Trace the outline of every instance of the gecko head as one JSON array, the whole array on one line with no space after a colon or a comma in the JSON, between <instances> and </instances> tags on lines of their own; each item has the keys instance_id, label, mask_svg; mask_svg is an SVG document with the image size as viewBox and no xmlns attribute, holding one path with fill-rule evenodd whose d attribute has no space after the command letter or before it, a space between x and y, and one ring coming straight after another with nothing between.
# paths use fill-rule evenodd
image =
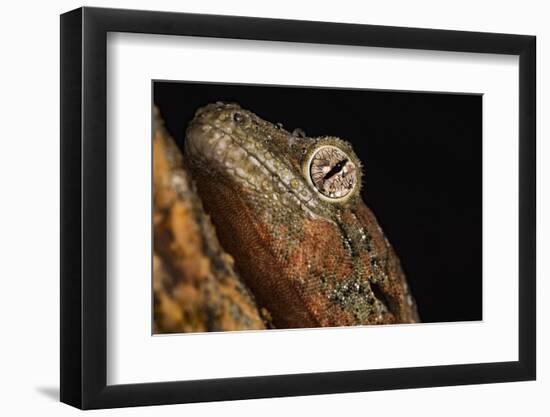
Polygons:
<instances>
[{"instance_id":1,"label":"gecko head","mask_svg":"<svg viewBox=\"0 0 550 417\"><path fill-rule=\"evenodd\" d=\"M385 304L377 298L369 282L376 279L381 289L387 283L383 253L389 251L383 235L373 216L360 199L362 172L361 163L349 144L336 137L309 138L299 130L290 133L278 125L267 122L236 104L214 103L199 109L186 131L185 154L206 211L210 214L223 247L233 256L238 270L260 305L268 309L276 327L310 327L388 322L394 319Z\"/></svg>"},{"instance_id":2,"label":"gecko head","mask_svg":"<svg viewBox=\"0 0 550 417\"><path fill-rule=\"evenodd\" d=\"M348 142L335 137L309 138L298 129L292 133L285 130L282 126L267 122L236 104L214 103L198 109L186 132L185 152L192 166L202 174L210 175L213 181L223 181L258 206L263 206L264 211L276 211L329 218L340 208L354 204L360 193L362 172L361 163Z\"/></svg>"}]
</instances>

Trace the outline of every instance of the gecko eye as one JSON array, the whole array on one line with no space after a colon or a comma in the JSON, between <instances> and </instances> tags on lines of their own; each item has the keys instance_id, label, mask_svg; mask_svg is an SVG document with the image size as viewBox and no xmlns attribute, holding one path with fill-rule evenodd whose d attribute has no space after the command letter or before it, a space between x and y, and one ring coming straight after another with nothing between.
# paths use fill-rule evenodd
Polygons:
<instances>
[{"instance_id":1,"label":"gecko eye","mask_svg":"<svg viewBox=\"0 0 550 417\"><path fill-rule=\"evenodd\" d=\"M326 145L317 149L310 158L308 166L308 173L310 181L317 191L328 200L337 201L345 199L355 188L358 182L357 167L353 161L346 153L336 146Z\"/></svg>"}]
</instances>

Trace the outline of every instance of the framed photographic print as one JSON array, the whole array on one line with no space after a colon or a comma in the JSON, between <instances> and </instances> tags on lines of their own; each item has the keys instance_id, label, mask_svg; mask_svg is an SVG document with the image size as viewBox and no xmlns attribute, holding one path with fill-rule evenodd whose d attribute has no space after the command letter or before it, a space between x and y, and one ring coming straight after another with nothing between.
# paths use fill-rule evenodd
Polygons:
<instances>
[{"instance_id":1,"label":"framed photographic print","mask_svg":"<svg viewBox=\"0 0 550 417\"><path fill-rule=\"evenodd\" d=\"M535 38L531 36L113 9L82 8L61 15L61 401L84 409L515 381L535 379Z\"/></svg>"}]
</instances>

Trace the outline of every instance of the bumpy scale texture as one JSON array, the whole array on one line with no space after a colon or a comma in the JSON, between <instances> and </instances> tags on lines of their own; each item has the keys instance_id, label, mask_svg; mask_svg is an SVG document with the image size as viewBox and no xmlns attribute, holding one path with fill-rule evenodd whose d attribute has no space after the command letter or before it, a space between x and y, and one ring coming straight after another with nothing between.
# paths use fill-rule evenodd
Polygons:
<instances>
[{"instance_id":1,"label":"bumpy scale texture","mask_svg":"<svg viewBox=\"0 0 550 417\"><path fill-rule=\"evenodd\" d=\"M184 166L181 154L172 139L164 129L156 108L153 144L153 191L154 254L153 259L154 324L154 333L216 331L262 329L266 326L253 297L234 270L232 257L222 250L210 220L204 211L195 186Z\"/></svg>"},{"instance_id":2,"label":"bumpy scale texture","mask_svg":"<svg viewBox=\"0 0 550 417\"><path fill-rule=\"evenodd\" d=\"M372 213L360 198L362 167L350 144L336 137L308 138L301 130L291 133L234 104L214 103L198 110L186 133L185 154L207 212L211 215L223 247L236 259L236 267L261 306L270 312L275 328L287 328L402 323L419 322L417 310L398 259Z\"/></svg>"}]
</instances>

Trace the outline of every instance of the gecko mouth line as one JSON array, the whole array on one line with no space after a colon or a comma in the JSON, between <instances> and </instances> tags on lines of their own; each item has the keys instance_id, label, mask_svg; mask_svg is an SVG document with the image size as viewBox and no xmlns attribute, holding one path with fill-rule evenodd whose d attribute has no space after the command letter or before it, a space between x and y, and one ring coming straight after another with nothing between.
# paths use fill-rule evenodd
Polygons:
<instances>
[{"instance_id":1,"label":"gecko mouth line","mask_svg":"<svg viewBox=\"0 0 550 417\"><path fill-rule=\"evenodd\" d=\"M238 179L245 182L249 186L267 193L277 190L271 197L282 196L288 198L288 194L295 198L295 202L311 215L316 217L321 214L314 212L315 208L311 206L312 196L309 185L302 179L291 174L289 169L277 161L270 163L274 159L269 150L263 145L256 141L239 140L231 130L226 130L206 122L196 122L189 127L185 144L185 148L190 157L201 159L206 162L216 162L216 168L220 168L234 180ZM264 158L259 157L263 154Z\"/></svg>"}]
</instances>

